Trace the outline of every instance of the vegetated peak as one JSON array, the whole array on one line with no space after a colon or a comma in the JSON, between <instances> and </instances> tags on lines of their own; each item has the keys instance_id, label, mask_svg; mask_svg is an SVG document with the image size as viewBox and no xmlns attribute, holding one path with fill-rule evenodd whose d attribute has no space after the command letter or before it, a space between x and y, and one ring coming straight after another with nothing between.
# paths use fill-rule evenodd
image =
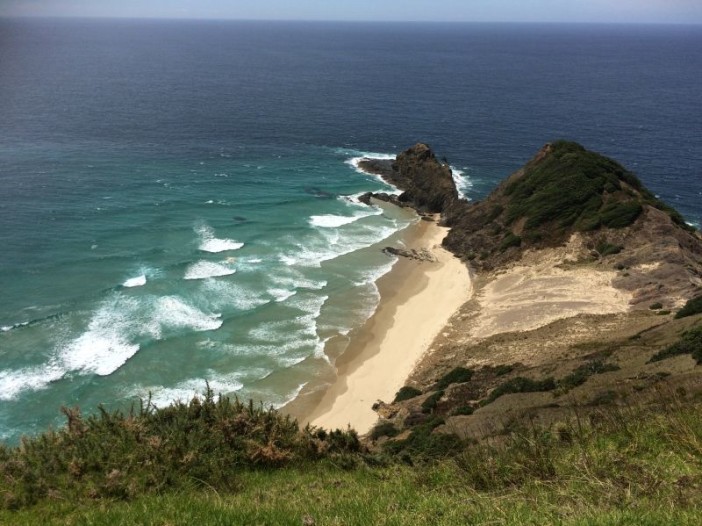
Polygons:
<instances>
[{"instance_id":1,"label":"vegetated peak","mask_svg":"<svg viewBox=\"0 0 702 526\"><path fill-rule=\"evenodd\" d=\"M459 256L476 261L477 266L489 268L511 259L516 259L523 249L558 245L568 241L573 233L580 232L587 236L606 236L613 231L632 227L650 216L656 216L658 221L667 221L678 230L694 233L695 229L687 225L680 214L655 197L636 176L614 160L588 150L579 144L562 140L547 144L522 168L509 177L485 200L469 207L461 214L450 221L453 228L444 244ZM646 213L652 209L662 212L663 216Z\"/></svg>"}]
</instances>

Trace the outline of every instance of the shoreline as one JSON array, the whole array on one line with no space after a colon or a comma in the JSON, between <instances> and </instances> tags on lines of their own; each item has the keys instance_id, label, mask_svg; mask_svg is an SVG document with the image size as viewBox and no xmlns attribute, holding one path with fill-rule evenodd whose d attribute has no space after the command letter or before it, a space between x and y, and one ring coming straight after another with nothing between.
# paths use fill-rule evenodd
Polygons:
<instances>
[{"instance_id":1,"label":"shoreline","mask_svg":"<svg viewBox=\"0 0 702 526\"><path fill-rule=\"evenodd\" d=\"M282 409L298 419L301 425L310 424L330 429L352 427L360 434L368 433L379 417L371 407L379 400L391 403L398 389L404 385L416 366L427 353L436 337L442 332L455 312L471 298L473 290L470 272L467 266L452 254L441 247L441 242L449 230L432 221L421 220L410 227L405 239L406 248L418 250L427 249L435 256L436 261L420 261L401 257L389 272L376 281L381 299L373 315L361 326L349 334L350 340L345 350L337 359L334 365L337 374L325 388L300 395Z\"/></svg>"}]
</instances>

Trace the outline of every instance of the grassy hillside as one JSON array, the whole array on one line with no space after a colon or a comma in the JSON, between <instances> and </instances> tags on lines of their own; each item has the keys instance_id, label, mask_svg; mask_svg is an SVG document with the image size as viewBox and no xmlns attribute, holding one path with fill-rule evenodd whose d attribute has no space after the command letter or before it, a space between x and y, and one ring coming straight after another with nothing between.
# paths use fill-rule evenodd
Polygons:
<instances>
[{"instance_id":1,"label":"grassy hillside","mask_svg":"<svg viewBox=\"0 0 702 526\"><path fill-rule=\"evenodd\" d=\"M517 430L497 441L480 445L463 443L453 452L428 461L419 449L411 456L359 452L308 457L276 467L260 467L221 463L226 476L212 484L172 466L181 482L177 487L161 487L132 494L71 496L63 493L63 486L49 489L36 503L0 512L0 523L16 525L51 524L131 525L136 524L170 525L191 524L348 525L573 524L699 524L702 518L699 496L702 485L702 420L699 401L689 405L672 401L659 411L633 407L601 412L598 417L545 428L534 427ZM4 477L1 491L5 496L18 482ZM203 453L213 465L221 462L220 452ZM105 464L103 471L106 482L115 467ZM66 471L62 484L74 476Z\"/></svg>"}]
</instances>

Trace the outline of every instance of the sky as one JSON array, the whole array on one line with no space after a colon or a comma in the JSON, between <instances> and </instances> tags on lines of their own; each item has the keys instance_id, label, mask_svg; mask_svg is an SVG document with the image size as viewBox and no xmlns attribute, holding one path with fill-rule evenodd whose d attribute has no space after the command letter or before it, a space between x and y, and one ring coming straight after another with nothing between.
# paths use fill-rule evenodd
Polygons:
<instances>
[{"instance_id":1,"label":"sky","mask_svg":"<svg viewBox=\"0 0 702 526\"><path fill-rule=\"evenodd\" d=\"M673 23L702 24L702 0L116 0L0 0L0 16L59 16L102 17L240 19L285 20L402 21L551 22L652 23Z\"/></svg>"}]
</instances>

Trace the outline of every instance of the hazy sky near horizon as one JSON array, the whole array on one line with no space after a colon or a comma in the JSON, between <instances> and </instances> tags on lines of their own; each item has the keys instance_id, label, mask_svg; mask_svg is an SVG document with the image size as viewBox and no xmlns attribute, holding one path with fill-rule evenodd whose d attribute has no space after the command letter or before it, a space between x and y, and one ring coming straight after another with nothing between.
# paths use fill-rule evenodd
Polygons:
<instances>
[{"instance_id":1,"label":"hazy sky near horizon","mask_svg":"<svg viewBox=\"0 0 702 526\"><path fill-rule=\"evenodd\" d=\"M685 23L702 24L702 0L355 0L351 1L331 0L86 0L0 0L0 16L57 16L198 18L286 20L319 20L436 21L580 22L631 23Z\"/></svg>"}]
</instances>

